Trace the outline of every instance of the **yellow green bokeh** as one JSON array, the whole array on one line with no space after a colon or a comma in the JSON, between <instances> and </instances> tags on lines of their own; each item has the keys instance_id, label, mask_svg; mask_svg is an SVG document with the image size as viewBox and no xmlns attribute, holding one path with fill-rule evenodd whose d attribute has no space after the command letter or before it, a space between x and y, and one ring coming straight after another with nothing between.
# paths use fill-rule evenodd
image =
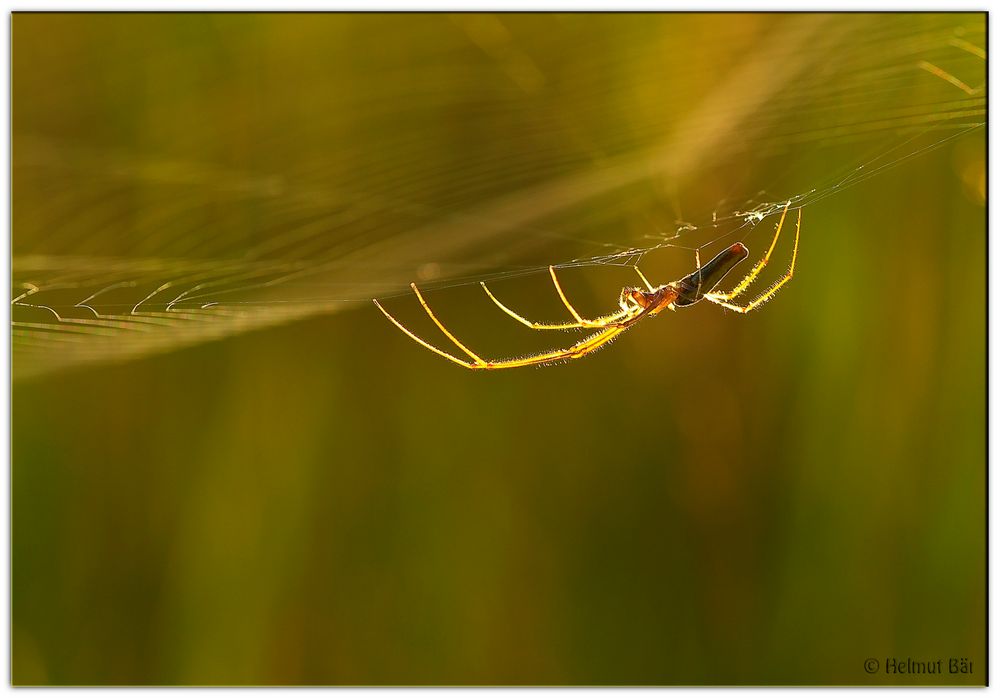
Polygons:
<instances>
[{"instance_id":1,"label":"yellow green bokeh","mask_svg":"<svg viewBox=\"0 0 1000 698\"><path fill-rule=\"evenodd\" d=\"M12 679L14 684L985 684L986 266L984 78L985 15L583 14L15 14L12 21L13 295L40 287L15 307L12 428ZM407 289L416 279L447 326L485 356L500 357L572 343L572 335L537 336L497 311L474 282L480 279L532 320L563 321L565 313L543 270L553 262L582 313L613 311L622 285L636 283L622 249L655 247L688 222L697 227L642 256L643 271L657 284L691 272L695 255L742 238L756 260L769 244L774 216L740 230L746 210L798 196L803 202L802 236L795 279L761 310L744 318L706 303L648 320L600 353L569 365L495 373L464 371L410 342L366 300L375 295L415 331L446 348ZM866 658L971 659L970 675L868 675ZM216 275L227 280L170 309L168 294L152 295L143 335L128 309L168 281L178 293ZM93 315L78 305L91 291L133 279L93 300ZM766 277L777 278L791 252L786 239Z\"/></svg>"}]
</instances>

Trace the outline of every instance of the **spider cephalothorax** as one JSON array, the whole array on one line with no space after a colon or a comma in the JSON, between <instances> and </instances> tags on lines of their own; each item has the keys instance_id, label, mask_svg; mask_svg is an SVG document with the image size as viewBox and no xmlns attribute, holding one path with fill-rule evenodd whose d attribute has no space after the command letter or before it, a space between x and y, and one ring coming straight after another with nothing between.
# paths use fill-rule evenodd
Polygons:
<instances>
[{"instance_id":1,"label":"spider cephalothorax","mask_svg":"<svg viewBox=\"0 0 1000 698\"><path fill-rule=\"evenodd\" d=\"M645 309L650 303L654 302L654 292L644 291L635 287L624 287L620 295L619 306L623 311L627 311L632 307L638 306Z\"/></svg>"},{"instance_id":2,"label":"spider cephalothorax","mask_svg":"<svg viewBox=\"0 0 1000 698\"><path fill-rule=\"evenodd\" d=\"M377 300L373 301L386 317L409 337L425 348L455 363L470 369L497 369L549 364L565 360L580 358L604 346L645 317L655 315L665 308L671 310L692 305L703 299L740 313L747 313L771 299L793 276L796 262L802 209L799 209L791 262L787 272L754 300L743 306L729 302L744 293L768 262L777 242L789 207L790 201L784 208L769 249L742 281L729 293L718 293L713 290L733 268L748 257L749 252L741 242L735 243L704 265L698 263L695 271L679 280L654 288L639 269L635 269L646 288L624 287L619 298L620 311L593 319L584 319L566 298L553 266L549 270L554 286L564 305L574 318L574 322L553 324L535 323L518 314L499 301L485 284L481 284L490 299L504 312L522 324L534 330L594 329L598 331L569 347L526 357L493 361L484 360L461 343L435 316L415 284L410 284L424 310L446 337L472 360L463 360L430 344L410 331L385 310Z\"/></svg>"}]
</instances>

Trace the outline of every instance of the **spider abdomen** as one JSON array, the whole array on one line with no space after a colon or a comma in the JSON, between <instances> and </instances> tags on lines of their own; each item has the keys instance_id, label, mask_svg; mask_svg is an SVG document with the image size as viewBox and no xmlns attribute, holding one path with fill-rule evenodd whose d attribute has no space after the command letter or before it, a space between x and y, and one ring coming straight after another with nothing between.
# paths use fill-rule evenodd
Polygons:
<instances>
[{"instance_id":1,"label":"spider abdomen","mask_svg":"<svg viewBox=\"0 0 1000 698\"><path fill-rule=\"evenodd\" d=\"M673 283L679 294L673 304L677 307L681 307L695 304L707 293L711 292L734 267L748 257L749 253L746 247L742 243L737 242L717 255L707 263L687 276Z\"/></svg>"}]
</instances>

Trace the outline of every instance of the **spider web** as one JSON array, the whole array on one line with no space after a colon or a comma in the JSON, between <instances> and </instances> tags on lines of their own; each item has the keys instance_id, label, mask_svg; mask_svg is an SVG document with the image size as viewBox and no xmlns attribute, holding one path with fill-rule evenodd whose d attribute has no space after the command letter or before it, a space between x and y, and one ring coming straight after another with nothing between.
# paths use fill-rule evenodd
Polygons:
<instances>
[{"instance_id":1,"label":"spider web","mask_svg":"<svg viewBox=\"0 0 1000 698\"><path fill-rule=\"evenodd\" d=\"M148 355L409 293L411 280L430 291L572 267L633 266L666 249L709 250L721 242L744 238L786 206L809 207L978 131L986 124L984 15L473 15L400 16L331 15L311 29L292 16L254 16L249 19L199 17L118 19L149 24L165 45L153 54L127 32L99 54L110 19L16 16L14 53L12 334L14 378ZM71 66L89 57L114 95L190 68L196 75L215 46L240 55L262 39L293 30L298 40L270 67L278 77L251 91L239 82L261 66L239 70L213 113L194 84L188 102L153 91L145 116L153 125L123 141L118 132L77 128L128 106L82 94ZM216 148L212 129L191 135L191 121L208 109L221 122L258 93L268 97L223 151ZM190 48L168 43L171 36L208 23L217 33ZM394 50L375 53L363 38L375 34L397 36ZM85 39L31 43L32 33L61 31ZM144 55L139 73L121 56ZM281 79L294 64L298 71L294 86Z\"/></svg>"}]
</instances>

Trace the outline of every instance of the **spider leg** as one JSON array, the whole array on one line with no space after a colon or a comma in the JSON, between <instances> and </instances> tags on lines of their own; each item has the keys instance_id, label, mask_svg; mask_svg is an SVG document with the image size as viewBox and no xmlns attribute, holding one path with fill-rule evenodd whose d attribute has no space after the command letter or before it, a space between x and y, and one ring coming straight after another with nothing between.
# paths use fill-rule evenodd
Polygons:
<instances>
[{"instance_id":1,"label":"spider leg","mask_svg":"<svg viewBox=\"0 0 1000 698\"><path fill-rule=\"evenodd\" d=\"M655 291L655 289L644 275L637 266L633 266L633 268L637 273L647 288L648 291L653 292Z\"/></svg>"},{"instance_id":2,"label":"spider leg","mask_svg":"<svg viewBox=\"0 0 1000 698\"><path fill-rule=\"evenodd\" d=\"M552 324L533 322L512 310L496 298L483 281L480 284L490 299L506 314L525 326L535 330L562 330L569 329L602 328L617 324L629 319L642 310L639 306L624 308L620 311L593 319L583 319L569 302L562 290L554 269L550 266L549 271L557 291L564 304L575 318L577 322ZM650 291L654 290L638 268L634 267Z\"/></svg>"},{"instance_id":3,"label":"spider leg","mask_svg":"<svg viewBox=\"0 0 1000 698\"><path fill-rule=\"evenodd\" d=\"M568 300L562 289L556 274L554 266L550 266L549 269L550 275L557 292L566 308L568 309L571 314L581 325L586 324L584 320L579 314Z\"/></svg>"},{"instance_id":4,"label":"spider leg","mask_svg":"<svg viewBox=\"0 0 1000 698\"><path fill-rule=\"evenodd\" d=\"M416 335L408 329L397 320L381 305L377 299L373 299L374 303L385 316L399 329L405 334L420 345L429 350L455 363L470 369L478 367L477 363L464 361L430 344Z\"/></svg>"},{"instance_id":5,"label":"spider leg","mask_svg":"<svg viewBox=\"0 0 1000 698\"><path fill-rule=\"evenodd\" d=\"M576 329L588 327L598 327L603 325L597 324L591 325L590 322L597 323L598 321L588 321L588 325L578 322L552 324L532 322L514 311L501 302L489 289L484 282L480 282L480 284L490 299L505 313L520 323L532 329L539 330L555 330Z\"/></svg>"},{"instance_id":6,"label":"spider leg","mask_svg":"<svg viewBox=\"0 0 1000 698\"><path fill-rule=\"evenodd\" d=\"M548 364L564 360L568 360L581 358L599 349L627 330L629 325L623 326L609 326L596 333L565 349L556 350L526 357L490 362L483 365L462 363L471 369L495 370Z\"/></svg>"},{"instance_id":7,"label":"spider leg","mask_svg":"<svg viewBox=\"0 0 1000 698\"><path fill-rule=\"evenodd\" d=\"M408 329L392 316L377 300L373 299L374 303L389 320L406 335L423 347L444 358L463 367L474 370L494 370L552 363L557 361L580 358L599 349L627 330L632 324L607 327L567 348L552 351L527 357L491 362L484 361L477 356L474 361L465 361L428 343ZM429 313L432 319L459 346L458 340L445 330L433 315ZM469 349L465 349L471 356Z\"/></svg>"},{"instance_id":8,"label":"spider leg","mask_svg":"<svg viewBox=\"0 0 1000 698\"><path fill-rule=\"evenodd\" d=\"M555 324L539 323L530 321L509 308L496 298L482 281L481 285L488 296L502 311L520 323L534 330L559 330L593 328L602 328L623 321L636 311L634 309L622 310L618 312L591 320L585 320L583 324L578 322Z\"/></svg>"},{"instance_id":9,"label":"spider leg","mask_svg":"<svg viewBox=\"0 0 1000 698\"><path fill-rule=\"evenodd\" d=\"M438 320L421 294L415 283L411 283L411 288L414 292L423 308L434 323L454 344L471 358L477 364L485 364L486 362L480 357L474 353L463 344Z\"/></svg>"},{"instance_id":10,"label":"spider leg","mask_svg":"<svg viewBox=\"0 0 1000 698\"><path fill-rule=\"evenodd\" d=\"M565 360L579 359L601 348L629 329L648 315L652 316L652 306L641 309L633 316L617 324L608 326L565 349L554 350L531 356L512 359L488 362L484 365L470 364L464 364L471 369L481 369L492 370L512 368L535 365L543 365Z\"/></svg>"},{"instance_id":11,"label":"spider leg","mask_svg":"<svg viewBox=\"0 0 1000 698\"><path fill-rule=\"evenodd\" d=\"M425 311L438 328L457 346L473 360L469 361L461 359L430 344L408 329L397 320L376 299L372 300L382 313L399 329L406 335L421 346L454 363L472 370L493 370L554 363L559 361L582 358L604 346L648 315L652 315L656 306L636 307L615 315L619 320L601 327L598 331L567 348L554 350L532 356L494 361L486 361L471 351L446 329L433 313L415 284L410 285Z\"/></svg>"},{"instance_id":12,"label":"spider leg","mask_svg":"<svg viewBox=\"0 0 1000 698\"><path fill-rule=\"evenodd\" d=\"M783 285L790 281L794 274L799 238L799 233L801 221L801 207L798 213L792 256L789 268L786 273L769 287L758 297L746 305L739 305L726 302L725 297L714 294L707 294L703 297L718 305L740 313L747 313L771 299Z\"/></svg>"},{"instance_id":13,"label":"spider leg","mask_svg":"<svg viewBox=\"0 0 1000 698\"><path fill-rule=\"evenodd\" d=\"M702 295L701 291L703 278L702 273L702 269L700 259L700 251L697 249L695 249L696 265L696 269L698 273L698 284L696 292L696 297L701 297Z\"/></svg>"},{"instance_id":14,"label":"spider leg","mask_svg":"<svg viewBox=\"0 0 1000 698\"><path fill-rule=\"evenodd\" d=\"M713 293L705 294L705 298L711 301L729 301L743 293L767 264L779 238L785 218L791 202L789 200L784 208L775 233L770 246L764 256L753 268L741 282L731 291L727 293ZM799 210L799 223L801 220L801 207Z\"/></svg>"}]
</instances>

